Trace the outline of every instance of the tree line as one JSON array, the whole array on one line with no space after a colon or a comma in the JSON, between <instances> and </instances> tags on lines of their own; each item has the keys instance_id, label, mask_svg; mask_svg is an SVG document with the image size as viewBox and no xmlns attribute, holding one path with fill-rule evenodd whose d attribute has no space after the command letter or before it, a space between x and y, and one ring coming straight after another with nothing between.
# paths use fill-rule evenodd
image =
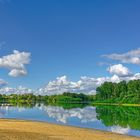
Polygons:
<instances>
[{"instance_id":1,"label":"tree line","mask_svg":"<svg viewBox=\"0 0 140 140\"><path fill-rule=\"evenodd\" d=\"M140 80L132 80L128 82L124 81L122 81L119 83L106 82L104 83L96 89L97 94L96 95L95 101L100 102L105 102L122 103L140 103Z\"/></svg>"},{"instance_id":2,"label":"tree line","mask_svg":"<svg viewBox=\"0 0 140 140\"><path fill-rule=\"evenodd\" d=\"M29 103L28 104L39 102L48 103L56 103L60 102L65 103L79 103L88 102L92 100L93 96L87 95L86 95L82 93L77 94L77 93L64 92L63 94L57 95L49 95L51 96L46 95L42 95L26 94L12 94L8 95L4 94L0 94L0 103L10 103L14 104L18 103L23 104Z\"/></svg>"},{"instance_id":3,"label":"tree line","mask_svg":"<svg viewBox=\"0 0 140 140\"><path fill-rule=\"evenodd\" d=\"M52 95L47 97L47 101L53 103L59 102L68 103L82 103L80 102L85 103L92 101L93 97L92 95L86 95L82 93L78 93L80 94L76 93L64 92L63 94L57 95Z\"/></svg>"}]
</instances>

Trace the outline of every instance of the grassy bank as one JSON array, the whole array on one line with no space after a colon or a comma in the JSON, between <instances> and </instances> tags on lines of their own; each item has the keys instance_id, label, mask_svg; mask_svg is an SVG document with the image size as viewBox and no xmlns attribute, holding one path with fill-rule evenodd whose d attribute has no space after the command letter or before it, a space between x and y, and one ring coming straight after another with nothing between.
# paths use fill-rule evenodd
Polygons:
<instances>
[{"instance_id":1,"label":"grassy bank","mask_svg":"<svg viewBox=\"0 0 140 140\"><path fill-rule=\"evenodd\" d=\"M135 104L121 103L100 103L94 102L90 104L94 106L99 105L104 105L107 106L105 105L116 106L133 106L137 107L140 106L140 104Z\"/></svg>"}]
</instances>

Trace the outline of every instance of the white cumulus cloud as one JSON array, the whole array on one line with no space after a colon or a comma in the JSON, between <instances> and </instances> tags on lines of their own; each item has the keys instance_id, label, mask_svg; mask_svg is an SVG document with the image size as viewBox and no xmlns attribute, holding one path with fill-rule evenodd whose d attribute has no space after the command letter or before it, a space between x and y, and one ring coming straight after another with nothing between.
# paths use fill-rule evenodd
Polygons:
<instances>
[{"instance_id":1,"label":"white cumulus cloud","mask_svg":"<svg viewBox=\"0 0 140 140\"><path fill-rule=\"evenodd\" d=\"M140 65L140 48L133 50L125 53L119 54L116 53L104 55L102 56L113 60L119 61L123 63L127 63Z\"/></svg>"},{"instance_id":2,"label":"white cumulus cloud","mask_svg":"<svg viewBox=\"0 0 140 140\"><path fill-rule=\"evenodd\" d=\"M107 70L112 74L115 74L119 76L128 76L132 75L132 74L127 67L126 67L121 64L118 64L110 66Z\"/></svg>"},{"instance_id":3,"label":"white cumulus cloud","mask_svg":"<svg viewBox=\"0 0 140 140\"><path fill-rule=\"evenodd\" d=\"M41 88L35 93L40 94L48 94L46 95L60 94L64 92L73 92L80 93L91 94L95 94L96 92L96 88L102 84L106 81L116 82L120 82L121 79L116 75L111 76L113 77L102 77L98 78L83 76L79 79L81 80L76 81L76 82L68 80L67 76L57 77L56 80L52 81L50 81L47 85L42 88Z\"/></svg>"},{"instance_id":4,"label":"white cumulus cloud","mask_svg":"<svg viewBox=\"0 0 140 140\"><path fill-rule=\"evenodd\" d=\"M13 54L11 54L4 56L0 58L0 67L3 68L9 69L10 73L9 71L9 76L15 77L22 76L26 75L27 73L27 69L26 71L25 65L30 63L30 58L31 54L28 52L20 52L16 50L15 51L14 49Z\"/></svg>"},{"instance_id":5,"label":"white cumulus cloud","mask_svg":"<svg viewBox=\"0 0 140 140\"><path fill-rule=\"evenodd\" d=\"M27 74L27 73L26 69L20 69L22 70L16 69L14 69L10 71L8 75L14 77L23 76Z\"/></svg>"},{"instance_id":6,"label":"white cumulus cloud","mask_svg":"<svg viewBox=\"0 0 140 140\"><path fill-rule=\"evenodd\" d=\"M32 89L21 86L20 86L16 88L8 87L6 87L0 88L0 93L3 94L25 94L34 93L34 89L33 91Z\"/></svg>"}]
</instances>

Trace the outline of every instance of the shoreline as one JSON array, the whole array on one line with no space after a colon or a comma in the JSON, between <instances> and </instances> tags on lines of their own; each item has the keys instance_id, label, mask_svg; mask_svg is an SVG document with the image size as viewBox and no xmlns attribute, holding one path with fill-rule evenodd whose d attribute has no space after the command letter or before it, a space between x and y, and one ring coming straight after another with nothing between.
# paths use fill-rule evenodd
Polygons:
<instances>
[{"instance_id":1,"label":"shoreline","mask_svg":"<svg viewBox=\"0 0 140 140\"><path fill-rule=\"evenodd\" d=\"M3 140L7 139L10 140L98 140L96 139L103 140L140 140L140 138L138 137L123 135L110 132L103 131L99 130L82 128L77 127L60 125L56 124L53 124L45 122L32 121L26 120L8 119L0 119L0 139Z\"/></svg>"},{"instance_id":2,"label":"shoreline","mask_svg":"<svg viewBox=\"0 0 140 140\"><path fill-rule=\"evenodd\" d=\"M140 107L140 104L131 104L127 103L129 104L125 103L92 103L91 105L95 106L98 105L111 106L125 106L136 107Z\"/></svg>"}]
</instances>

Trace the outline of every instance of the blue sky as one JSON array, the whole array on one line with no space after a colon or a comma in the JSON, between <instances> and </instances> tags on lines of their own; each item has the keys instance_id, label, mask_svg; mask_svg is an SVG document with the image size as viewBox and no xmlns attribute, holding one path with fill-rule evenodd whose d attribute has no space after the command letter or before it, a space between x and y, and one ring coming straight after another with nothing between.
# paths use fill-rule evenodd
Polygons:
<instances>
[{"instance_id":1,"label":"blue sky","mask_svg":"<svg viewBox=\"0 0 140 140\"><path fill-rule=\"evenodd\" d=\"M2 45L0 52L0 57L2 57L13 53L13 50L17 50L20 52L31 52L31 62L26 67L28 73L26 76L16 77L11 77L7 74L9 70L1 67L0 72L0 78L8 82L10 86L14 86L22 85L33 88L38 88L59 76L67 75L72 81L78 80L81 76L98 77L111 75L106 70L108 66L105 64L99 67L99 63L109 63L109 65L118 64L115 60L110 60L101 56L105 54L110 54L114 53L121 54L134 50L140 47L140 1L138 0L115 0L117 1L109 0L29 0L9 0L11 1L4 0L0 0L0 41ZM139 66L131 63L127 63L123 65L127 67L134 73L139 72Z\"/></svg>"}]
</instances>

